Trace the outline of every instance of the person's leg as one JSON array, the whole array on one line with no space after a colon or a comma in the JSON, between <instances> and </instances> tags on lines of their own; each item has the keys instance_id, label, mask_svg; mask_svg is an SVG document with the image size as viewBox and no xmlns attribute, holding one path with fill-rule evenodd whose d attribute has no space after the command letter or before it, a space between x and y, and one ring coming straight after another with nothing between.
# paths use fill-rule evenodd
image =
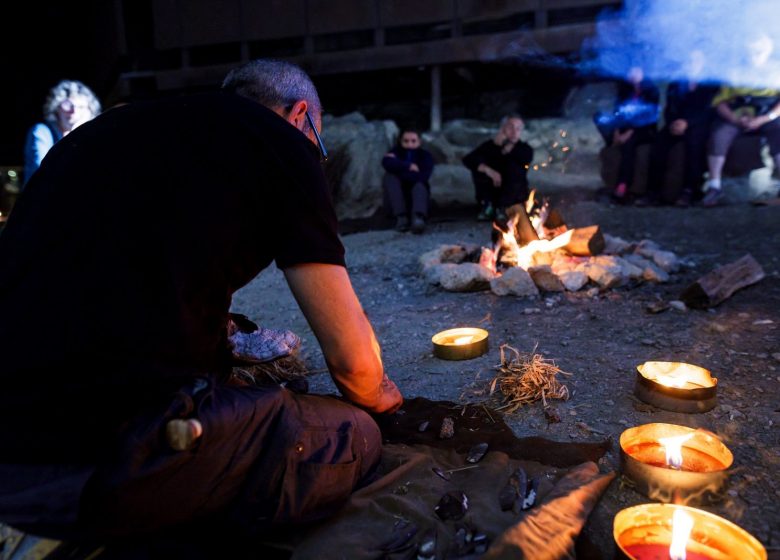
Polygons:
<instances>
[{"instance_id":1,"label":"person's leg","mask_svg":"<svg viewBox=\"0 0 780 560\"><path fill-rule=\"evenodd\" d=\"M386 197L389 202L392 214L396 219L396 229L401 230L408 229L409 223L404 191L402 182L399 177L390 173L385 173L383 180L383 187Z\"/></svg>"},{"instance_id":2,"label":"person's leg","mask_svg":"<svg viewBox=\"0 0 780 560\"><path fill-rule=\"evenodd\" d=\"M414 233L421 233L424 229L429 210L429 203L430 195L428 187L424 184L419 182L412 185L411 190L412 223L411 228Z\"/></svg>"},{"instance_id":3,"label":"person's leg","mask_svg":"<svg viewBox=\"0 0 780 560\"><path fill-rule=\"evenodd\" d=\"M346 501L350 493L378 462L381 451L381 439L377 425L365 412L335 398L298 395L279 387L235 387L210 383L208 388L190 398L179 396L166 411L136 418L122 434L115 453L109 456L90 480L82 497L80 517L85 530L99 537L129 535L153 531L229 513L238 526L251 531L279 522L307 521L327 515ZM189 451L173 451L163 437L168 421L179 417L196 417L203 426L203 434Z\"/></svg>"},{"instance_id":4,"label":"person's leg","mask_svg":"<svg viewBox=\"0 0 780 560\"><path fill-rule=\"evenodd\" d=\"M775 178L780 178L780 119L776 119L776 120L769 122L760 129L761 134L766 138L770 153L773 159L775 165L774 174Z\"/></svg>"},{"instance_id":5,"label":"person's leg","mask_svg":"<svg viewBox=\"0 0 780 560\"><path fill-rule=\"evenodd\" d=\"M477 172L472 174L475 190L475 196L477 201L480 206L480 212L477 217L478 220L487 220L492 219L494 215L493 196L494 187L492 181L485 174Z\"/></svg>"},{"instance_id":6,"label":"person's leg","mask_svg":"<svg viewBox=\"0 0 780 560\"><path fill-rule=\"evenodd\" d=\"M706 206L713 206L718 204L722 198L721 186L722 172L728 151L731 145L740 132L738 127L719 118L713 125L709 140L707 153L708 179L705 187L706 193L702 202Z\"/></svg>"},{"instance_id":7,"label":"person's leg","mask_svg":"<svg viewBox=\"0 0 780 560\"><path fill-rule=\"evenodd\" d=\"M669 152L679 139L679 137L674 136L669 132L668 128L664 128L656 137L651 148L648 172L647 188L645 194L636 201L638 205L652 205L660 203L664 179L666 175Z\"/></svg>"},{"instance_id":8,"label":"person's leg","mask_svg":"<svg viewBox=\"0 0 780 560\"><path fill-rule=\"evenodd\" d=\"M709 133L709 127L705 125L694 127L689 127L684 135L685 151L684 181L681 195L682 203L701 199L703 195L702 190L703 179L704 173L707 167L707 141Z\"/></svg>"}]
</instances>

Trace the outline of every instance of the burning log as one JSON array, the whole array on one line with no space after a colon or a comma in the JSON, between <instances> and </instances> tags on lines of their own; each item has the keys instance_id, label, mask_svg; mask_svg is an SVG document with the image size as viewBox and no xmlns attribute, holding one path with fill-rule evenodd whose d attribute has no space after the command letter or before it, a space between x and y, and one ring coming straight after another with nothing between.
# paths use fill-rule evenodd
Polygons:
<instances>
[{"instance_id":1,"label":"burning log","mask_svg":"<svg viewBox=\"0 0 780 560\"><path fill-rule=\"evenodd\" d=\"M738 260L729 264L719 267L705 275L689 286L682 292L680 299L690 307L697 308L704 308L717 306L732 295L738 290L753 284L763 279L765 274L761 266L749 253Z\"/></svg>"},{"instance_id":2,"label":"burning log","mask_svg":"<svg viewBox=\"0 0 780 560\"><path fill-rule=\"evenodd\" d=\"M515 204L506 209L507 215L510 220L510 223L514 222L514 235L519 245L523 246L533 241L538 241L539 237L529 217L523 204Z\"/></svg>"},{"instance_id":3,"label":"burning log","mask_svg":"<svg viewBox=\"0 0 780 560\"><path fill-rule=\"evenodd\" d=\"M588 256L597 255L603 252L605 248L605 241L599 225L593 225L583 228L577 228L573 230L570 241L564 248L570 253L577 256Z\"/></svg>"}]
</instances>

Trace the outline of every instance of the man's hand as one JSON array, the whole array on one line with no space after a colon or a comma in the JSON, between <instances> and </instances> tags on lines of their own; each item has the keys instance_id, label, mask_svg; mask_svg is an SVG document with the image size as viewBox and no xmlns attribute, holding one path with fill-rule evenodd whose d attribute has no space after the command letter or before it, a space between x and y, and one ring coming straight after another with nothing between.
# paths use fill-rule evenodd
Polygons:
<instances>
[{"instance_id":1,"label":"man's hand","mask_svg":"<svg viewBox=\"0 0 780 560\"><path fill-rule=\"evenodd\" d=\"M369 411L379 413L395 411L402 404L403 398L395 385L385 375L380 355L381 351L370 324L355 294L345 268L337 265L314 263L298 265L284 269L286 279L302 311L318 340L333 380L343 395L353 403Z\"/></svg>"},{"instance_id":2,"label":"man's hand","mask_svg":"<svg viewBox=\"0 0 780 560\"><path fill-rule=\"evenodd\" d=\"M670 123L669 129L672 135L679 136L684 135L687 129L688 125L687 121L684 119L676 119Z\"/></svg>"},{"instance_id":3,"label":"man's hand","mask_svg":"<svg viewBox=\"0 0 780 560\"><path fill-rule=\"evenodd\" d=\"M409 166L409 171L415 172L419 172L419 168L415 163L411 163Z\"/></svg>"},{"instance_id":4,"label":"man's hand","mask_svg":"<svg viewBox=\"0 0 780 560\"><path fill-rule=\"evenodd\" d=\"M395 153L391 152L389 152L385 154L384 157L390 157L394 158L396 157Z\"/></svg>"},{"instance_id":5,"label":"man's hand","mask_svg":"<svg viewBox=\"0 0 780 560\"><path fill-rule=\"evenodd\" d=\"M478 172L482 172L490 178L493 183L493 186L497 188L501 186L502 180L500 173L488 166L484 164L480 164L477 169Z\"/></svg>"},{"instance_id":6,"label":"man's hand","mask_svg":"<svg viewBox=\"0 0 780 560\"><path fill-rule=\"evenodd\" d=\"M621 133L619 130L615 130L613 134L613 143L616 145L622 145L629 141L633 135L634 129L629 129Z\"/></svg>"},{"instance_id":7,"label":"man's hand","mask_svg":"<svg viewBox=\"0 0 780 560\"><path fill-rule=\"evenodd\" d=\"M745 121L744 128L749 131L756 130L771 121L771 120L767 115L757 116L758 117L749 118Z\"/></svg>"}]
</instances>

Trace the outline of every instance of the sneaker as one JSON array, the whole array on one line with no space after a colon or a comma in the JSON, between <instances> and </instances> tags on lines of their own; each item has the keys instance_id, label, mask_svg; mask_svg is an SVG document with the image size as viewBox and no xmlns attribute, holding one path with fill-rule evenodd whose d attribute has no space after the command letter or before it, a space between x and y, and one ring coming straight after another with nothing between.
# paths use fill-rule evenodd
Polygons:
<instances>
[{"instance_id":1,"label":"sneaker","mask_svg":"<svg viewBox=\"0 0 780 560\"><path fill-rule=\"evenodd\" d=\"M491 204L487 204L489 205L483 207L477 216L477 221L489 221L494 218L495 212Z\"/></svg>"},{"instance_id":2,"label":"sneaker","mask_svg":"<svg viewBox=\"0 0 780 560\"><path fill-rule=\"evenodd\" d=\"M507 215L503 209L500 209L496 212L495 219L498 222L505 223L508 219Z\"/></svg>"},{"instance_id":3,"label":"sneaker","mask_svg":"<svg viewBox=\"0 0 780 560\"><path fill-rule=\"evenodd\" d=\"M401 215L396 218L395 230L403 232L409 230L409 221L408 217L404 215Z\"/></svg>"},{"instance_id":4,"label":"sneaker","mask_svg":"<svg viewBox=\"0 0 780 560\"><path fill-rule=\"evenodd\" d=\"M412 233L416 234L420 234L424 232L425 226L425 220L423 216L417 214L412 218L411 229Z\"/></svg>"},{"instance_id":5,"label":"sneaker","mask_svg":"<svg viewBox=\"0 0 780 560\"><path fill-rule=\"evenodd\" d=\"M627 183L619 183L615 188L613 192L614 198L619 199L625 199L627 192Z\"/></svg>"},{"instance_id":6,"label":"sneaker","mask_svg":"<svg viewBox=\"0 0 780 560\"><path fill-rule=\"evenodd\" d=\"M719 205L723 200L724 196L722 190L714 188L710 188L706 193L702 201L702 205L705 207L713 207Z\"/></svg>"}]
</instances>

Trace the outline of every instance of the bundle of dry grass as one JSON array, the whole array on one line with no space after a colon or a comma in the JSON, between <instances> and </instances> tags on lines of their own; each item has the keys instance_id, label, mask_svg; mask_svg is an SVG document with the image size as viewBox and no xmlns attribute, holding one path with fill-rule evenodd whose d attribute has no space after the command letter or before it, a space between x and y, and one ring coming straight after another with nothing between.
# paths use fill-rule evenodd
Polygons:
<instances>
[{"instance_id":1,"label":"bundle of dry grass","mask_svg":"<svg viewBox=\"0 0 780 560\"><path fill-rule=\"evenodd\" d=\"M262 385L279 384L286 381L292 381L305 378L309 372L303 360L295 353L267 362L246 365L233 368L233 376L244 383L252 385Z\"/></svg>"},{"instance_id":2,"label":"bundle of dry grass","mask_svg":"<svg viewBox=\"0 0 780 560\"><path fill-rule=\"evenodd\" d=\"M523 353L507 345L501 345L500 350L501 363L497 368L499 374L491 381L489 394L492 396L500 392L502 404L495 408L512 413L521 406L540 400L547 406L547 399L558 399L567 400L569 396L569 389L557 380L557 374L572 375L557 368L554 362L537 353L535 348L531 353Z\"/></svg>"}]
</instances>

